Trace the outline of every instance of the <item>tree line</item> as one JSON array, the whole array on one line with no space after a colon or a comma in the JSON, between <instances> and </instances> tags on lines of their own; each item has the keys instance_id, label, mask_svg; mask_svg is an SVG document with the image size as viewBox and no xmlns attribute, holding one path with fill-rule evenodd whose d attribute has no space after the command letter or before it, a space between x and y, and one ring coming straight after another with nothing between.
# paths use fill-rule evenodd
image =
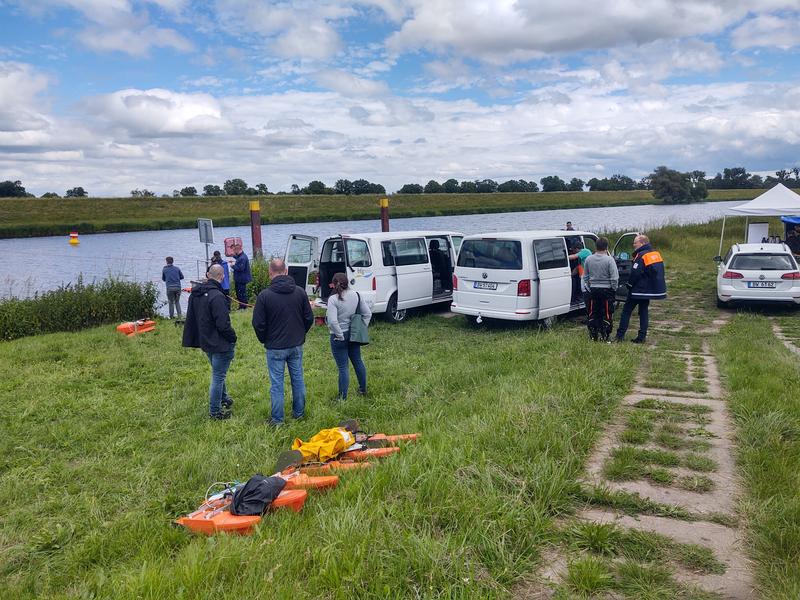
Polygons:
<instances>
[{"instance_id":1,"label":"tree line","mask_svg":"<svg viewBox=\"0 0 800 600\"><path fill-rule=\"evenodd\" d=\"M679 172L659 166L654 172L638 181L622 173L602 178L593 177L587 181L574 177L567 181L556 175L549 175L536 182L523 179L511 180L500 183L491 179L457 181L454 177L441 183L430 179L424 186L417 183L405 183L396 193L403 194L540 192L547 192L618 191L651 190L656 198L667 197L681 202L706 197L701 190L718 189L768 189L780 183L788 187L800 189L800 167L779 170L766 177L750 173L743 167L726 168L708 180L704 171ZM331 187L316 179L301 187L294 183L289 191L271 192L265 184L259 183L253 187L240 177L224 181L222 186L210 184L204 186L201 194L195 186L183 187L161 197L304 195L343 195L386 194L385 186L362 179L356 180L340 179ZM26 191L21 181L0 181L0 197L36 197ZM76 186L63 193L65 198L81 198L90 195L83 187ZM156 193L147 189L135 189L130 192L132 198L144 198L157 197ZM60 198L59 193L47 192L41 198ZM656 174L660 178L657 186L653 179Z\"/></svg>"}]
</instances>

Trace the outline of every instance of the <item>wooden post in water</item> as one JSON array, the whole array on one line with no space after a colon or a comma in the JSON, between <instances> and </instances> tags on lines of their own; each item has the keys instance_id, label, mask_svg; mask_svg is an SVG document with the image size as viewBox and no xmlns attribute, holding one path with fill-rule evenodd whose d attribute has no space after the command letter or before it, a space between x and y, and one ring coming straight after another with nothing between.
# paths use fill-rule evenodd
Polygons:
<instances>
[{"instance_id":1,"label":"wooden post in water","mask_svg":"<svg viewBox=\"0 0 800 600\"><path fill-rule=\"evenodd\" d=\"M381 232L389 232L389 202L388 198L383 198L379 200L380 211L381 227Z\"/></svg>"},{"instance_id":2,"label":"wooden post in water","mask_svg":"<svg viewBox=\"0 0 800 600\"><path fill-rule=\"evenodd\" d=\"M249 201L252 244L254 258L263 258L261 230L260 200Z\"/></svg>"}]
</instances>

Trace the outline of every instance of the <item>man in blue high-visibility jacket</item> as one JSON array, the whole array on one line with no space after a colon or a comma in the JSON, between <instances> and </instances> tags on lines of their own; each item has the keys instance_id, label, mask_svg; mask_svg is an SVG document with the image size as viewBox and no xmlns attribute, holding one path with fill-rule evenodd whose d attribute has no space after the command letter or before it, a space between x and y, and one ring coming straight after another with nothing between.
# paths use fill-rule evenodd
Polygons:
<instances>
[{"instance_id":1,"label":"man in blue high-visibility jacket","mask_svg":"<svg viewBox=\"0 0 800 600\"><path fill-rule=\"evenodd\" d=\"M647 236L641 234L636 236L633 243L634 251L631 273L627 283L628 291L628 296L622 311L616 337L616 341L620 342L624 339L634 308L638 307L640 324L638 335L632 342L637 343L645 343L649 322L649 300L658 300L666 298L667 293L663 260L659 252L653 250Z\"/></svg>"}]
</instances>

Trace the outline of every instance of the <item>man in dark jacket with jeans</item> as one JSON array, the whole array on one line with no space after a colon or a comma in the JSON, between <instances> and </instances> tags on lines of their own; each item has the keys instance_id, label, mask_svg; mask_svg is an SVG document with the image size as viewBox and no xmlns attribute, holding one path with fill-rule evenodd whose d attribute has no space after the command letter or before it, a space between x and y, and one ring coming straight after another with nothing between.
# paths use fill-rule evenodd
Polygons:
<instances>
[{"instance_id":1,"label":"man in dark jacket with jeans","mask_svg":"<svg viewBox=\"0 0 800 600\"><path fill-rule=\"evenodd\" d=\"M648 237L640 234L636 236L633 243L634 251L631 273L627 283L628 291L628 296L623 308L615 340L621 343L627 330L634 308L638 307L640 325L638 335L632 342L637 343L645 343L649 322L649 300L658 300L666 298L666 291L665 274L663 260L659 252L653 250L650 245Z\"/></svg>"},{"instance_id":2,"label":"man in dark jacket with jeans","mask_svg":"<svg viewBox=\"0 0 800 600\"><path fill-rule=\"evenodd\" d=\"M244 253L242 245L234 246L234 253L235 261L232 266L235 287L237 299L239 303L238 309L247 309L246 303L248 299L247 292L247 285L252 279L250 264L248 256Z\"/></svg>"},{"instance_id":3,"label":"man in dark jacket with jeans","mask_svg":"<svg viewBox=\"0 0 800 600\"><path fill-rule=\"evenodd\" d=\"M298 419L303 417L305 409L305 389L302 364L303 348L306 334L314 323L314 317L305 290L297 285L292 277L288 276L285 262L281 259L273 259L268 266L271 284L258 295L252 318L252 324L258 339L265 346L267 364L270 380L271 417L269 424L278 425L284 422L284 371L288 367L292 390L292 409L293 417Z\"/></svg>"},{"instance_id":4,"label":"man in dark jacket with jeans","mask_svg":"<svg viewBox=\"0 0 800 600\"><path fill-rule=\"evenodd\" d=\"M227 371L234 357L237 336L231 325L229 307L221 286L224 275L222 267L215 264L209 268L207 281L193 288L190 295L183 335L183 346L200 348L207 354L212 370L209 398L209 411L212 419L226 419L230 417L233 400L228 394L226 384Z\"/></svg>"}]
</instances>

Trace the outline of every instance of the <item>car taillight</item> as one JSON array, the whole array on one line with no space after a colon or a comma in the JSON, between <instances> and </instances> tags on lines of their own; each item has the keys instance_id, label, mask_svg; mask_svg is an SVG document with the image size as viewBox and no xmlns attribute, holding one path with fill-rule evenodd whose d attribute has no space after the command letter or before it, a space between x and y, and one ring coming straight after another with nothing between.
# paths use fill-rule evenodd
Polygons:
<instances>
[{"instance_id":1,"label":"car taillight","mask_svg":"<svg viewBox=\"0 0 800 600\"><path fill-rule=\"evenodd\" d=\"M725 271L722 276L723 279L742 279L745 277L741 273L733 271Z\"/></svg>"},{"instance_id":2,"label":"car taillight","mask_svg":"<svg viewBox=\"0 0 800 600\"><path fill-rule=\"evenodd\" d=\"M458 279L456 275L454 273L452 277L453 290L458 290Z\"/></svg>"},{"instance_id":3,"label":"car taillight","mask_svg":"<svg viewBox=\"0 0 800 600\"><path fill-rule=\"evenodd\" d=\"M795 271L797 272L791 272L783 274L781 278L785 280L796 280L800 279L800 272Z\"/></svg>"},{"instance_id":4,"label":"car taillight","mask_svg":"<svg viewBox=\"0 0 800 600\"><path fill-rule=\"evenodd\" d=\"M375 291L377 290L377 278L375 275L372 280L372 290Z\"/></svg>"},{"instance_id":5,"label":"car taillight","mask_svg":"<svg viewBox=\"0 0 800 600\"><path fill-rule=\"evenodd\" d=\"M527 279L523 279L518 282L517 296L528 297L531 295L531 280Z\"/></svg>"}]
</instances>

